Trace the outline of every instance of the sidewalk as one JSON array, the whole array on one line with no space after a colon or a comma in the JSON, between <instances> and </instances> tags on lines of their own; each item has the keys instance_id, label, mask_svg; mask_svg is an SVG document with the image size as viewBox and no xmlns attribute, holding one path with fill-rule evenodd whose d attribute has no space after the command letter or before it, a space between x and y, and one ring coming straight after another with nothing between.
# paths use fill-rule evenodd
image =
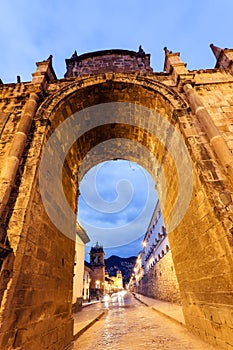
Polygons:
<instances>
[{"instance_id":1,"label":"sidewalk","mask_svg":"<svg viewBox=\"0 0 233 350\"><path fill-rule=\"evenodd\" d=\"M85 301L82 305L83 309L85 307L99 303L100 301L95 300L97 301L86 302Z\"/></svg>"},{"instance_id":2,"label":"sidewalk","mask_svg":"<svg viewBox=\"0 0 233 350\"><path fill-rule=\"evenodd\" d=\"M182 325L185 326L185 321L183 313L182 306L168 302L163 301L144 296L144 295L133 293L134 297L145 305L150 307L157 312L176 322L177 322Z\"/></svg>"},{"instance_id":3,"label":"sidewalk","mask_svg":"<svg viewBox=\"0 0 233 350\"><path fill-rule=\"evenodd\" d=\"M80 312L73 314L74 324L74 339L72 340L75 340L89 328L102 317L105 313L100 302L95 301L90 303L86 303Z\"/></svg>"}]
</instances>

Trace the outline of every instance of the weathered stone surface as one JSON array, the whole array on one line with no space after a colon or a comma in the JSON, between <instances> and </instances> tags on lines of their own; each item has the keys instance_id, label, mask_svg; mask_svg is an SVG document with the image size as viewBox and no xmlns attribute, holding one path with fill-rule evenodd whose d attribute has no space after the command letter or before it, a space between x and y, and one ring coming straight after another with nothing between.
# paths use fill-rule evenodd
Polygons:
<instances>
[{"instance_id":1,"label":"weathered stone surface","mask_svg":"<svg viewBox=\"0 0 233 350\"><path fill-rule=\"evenodd\" d=\"M179 287L174 267L171 251L169 250L158 263L155 264L147 273L143 278L141 285L141 289L139 286L139 292L144 295L162 300L171 302L181 304L181 300Z\"/></svg>"},{"instance_id":2,"label":"weathered stone surface","mask_svg":"<svg viewBox=\"0 0 233 350\"><path fill-rule=\"evenodd\" d=\"M123 50L107 50L94 52L85 54L78 56L76 50L70 59L66 59L67 73L66 71L65 77L68 78L86 75L91 74L97 74L109 72L131 73L134 72L152 72L152 68L150 66L150 54L145 54L141 47L137 53L133 51Z\"/></svg>"},{"instance_id":3,"label":"weathered stone surface","mask_svg":"<svg viewBox=\"0 0 233 350\"><path fill-rule=\"evenodd\" d=\"M37 111L30 128L18 168L8 200L1 217L1 242L12 248L12 253L3 260L0 279L1 311L0 347L4 349L66 349L72 342L72 319L71 314L74 253L74 242L60 233L47 216L41 200L38 182L38 172L43 148L53 130L72 114L89 106L109 102L131 102L137 106L145 106L154 110L171 123L179 132L188 149L193 168L194 184L190 205L181 223L169 235L169 239L186 321L188 328L209 342L227 349L233 345L229 335L232 330L232 293L233 289L232 272L232 236L233 232L232 215L232 180L228 168L224 167L196 112L192 111L181 85L192 76L193 89L199 97L231 154L233 149L232 129L233 125L233 78L229 71L219 69L188 72L182 65L182 73L175 65L172 72L164 73L141 72L122 73L121 68L115 73L105 67L104 73L54 80L50 59L41 64L33 82L1 85L0 90L0 165L2 171L20 122L24 107L32 92L39 96ZM156 178L155 169L157 162L163 166L167 187L167 196L163 210L165 225L172 211L177 194L179 181L174 161L163 144L145 129L154 125L153 115L141 119L139 127L133 126L129 116L128 123L107 123L87 131L70 149L63 168L63 183L65 195L73 210L77 210L78 185L77 172L86 154L96 145L112 139L125 138L129 141L123 153L126 159L136 161L148 170ZM51 198L51 207L63 215L63 208ZM147 157L140 147L132 147L131 141L146 147L151 153ZM110 154L107 146L103 150L103 158L112 159L117 156ZM1 182L0 198L5 198L4 181ZM89 164L82 170L84 174L88 167L95 164ZM99 154L95 162L102 160Z\"/></svg>"}]
</instances>

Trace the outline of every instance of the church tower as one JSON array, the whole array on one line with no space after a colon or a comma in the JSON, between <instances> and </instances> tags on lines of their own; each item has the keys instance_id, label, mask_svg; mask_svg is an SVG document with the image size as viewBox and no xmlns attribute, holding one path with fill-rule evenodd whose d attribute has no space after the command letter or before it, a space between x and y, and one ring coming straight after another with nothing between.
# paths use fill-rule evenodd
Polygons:
<instances>
[{"instance_id":1,"label":"church tower","mask_svg":"<svg viewBox=\"0 0 233 350\"><path fill-rule=\"evenodd\" d=\"M123 287L123 278L121 270L117 270L117 275L116 273L117 280L117 284L119 289L122 289Z\"/></svg>"},{"instance_id":2,"label":"church tower","mask_svg":"<svg viewBox=\"0 0 233 350\"><path fill-rule=\"evenodd\" d=\"M91 274L91 286L90 284L91 290L91 295L92 297L96 297L98 299L104 292L105 272L104 251L103 246L99 245L98 241L95 246L91 248L90 255L90 262L92 271Z\"/></svg>"}]
</instances>

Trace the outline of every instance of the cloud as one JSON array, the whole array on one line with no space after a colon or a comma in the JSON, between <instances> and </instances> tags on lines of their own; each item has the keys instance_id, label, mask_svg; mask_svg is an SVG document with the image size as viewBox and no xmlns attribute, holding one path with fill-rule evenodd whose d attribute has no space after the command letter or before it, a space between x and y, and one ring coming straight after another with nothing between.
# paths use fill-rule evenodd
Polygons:
<instances>
[{"instance_id":1,"label":"cloud","mask_svg":"<svg viewBox=\"0 0 233 350\"><path fill-rule=\"evenodd\" d=\"M151 206L149 193L154 189L154 183L149 174L140 167L127 161L120 161L109 162L105 162L98 165L86 174L80 185L80 189L81 195L79 199L79 213L83 220L85 220L91 216L89 220L91 222L103 222L105 227L111 227L121 222L127 223L132 221L144 210L147 205ZM121 180L124 180L125 185L122 191L118 193L118 185L121 184ZM115 202L117 210L111 212L110 207ZM132 191L132 195L127 192L128 187Z\"/></svg>"},{"instance_id":2,"label":"cloud","mask_svg":"<svg viewBox=\"0 0 233 350\"><path fill-rule=\"evenodd\" d=\"M129 168L129 162L120 160L116 161L105 162L91 169L87 175L82 181L87 183L84 187L80 184L81 193L86 190L92 192L95 187L101 187L104 183L105 189L104 193L111 192L115 187L117 181L121 178L127 179L131 183L134 190L134 194L128 206L121 210L112 214L105 212L95 210L86 203L82 196L79 197L79 221L87 232L91 240L89 245L93 245L97 241L101 242L106 247L121 246L131 242L140 236L144 235L150 221L157 199L157 195L154 188L154 182L150 175L143 169L135 163L131 163ZM98 168L98 176L94 177L89 173L95 173ZM93 177L96 182L95 184L92 183ZM107 175L110 181L105 180Z\"/></svg>"},{"instance_id":3,"label":"cloud","mask_svg":"<svg viewBox=\"0 0 233 350\"><path fill-rule=\"evenodd\" d=\"M144 236L142 236L135 240L129 244L114 248L104 248L105 256L106 259L112 255L117 255L121 257L124 257L137 256L140 251L142 248L142 243L141 245ZM85 251L85 260L89 261L90 259L89 254L90 250L90 246L86 246Z\"/></svg>"}]
</instances>

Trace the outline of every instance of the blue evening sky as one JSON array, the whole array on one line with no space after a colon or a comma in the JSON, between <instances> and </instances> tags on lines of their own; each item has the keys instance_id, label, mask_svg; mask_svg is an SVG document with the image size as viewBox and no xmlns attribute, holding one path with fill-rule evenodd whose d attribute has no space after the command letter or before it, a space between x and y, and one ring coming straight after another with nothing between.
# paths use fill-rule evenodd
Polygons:
<instances>
[{"instance_id":1,"label":"blue evening sky","mask_svg":"<svg viewBox=\"0 0 233 350\"><path fill-rule=\"evenodd\" d=\"M113 255L126 256L137 255L141 248L141 243L153 213L154 208L158 198L153 179L146 170L132 162L124 160L110 161L101 163L89 171L84 177L80 185L79 210L79 220L91 240L86 249L87 254L91 245L97 241L104 245L106 257ZM113 242L117 239L117 243ZM88 261L88 254L86 257Z\"/></svg>"},{"instance_id":2,"label":"blue evening sky","mask_svg":"<svg viewBox=\"0 0 233 350\"><path fill-rule=\"evenodd\" d=\"M189 69L213 67L215 60L209 48L210 42L222 47L232 47L232 22L233 4L232 0L169 0L165 1L161 0L118 0L117 2L108 0L91 0L87 1L75 0L1 0L0 5L1 20L0 25L0 77L5 82L15 82L17 74L21 76L23 81L31 80L31 73L35 71L35 62L46 59L51 53L54 58L54 67L58 77L63 77L65 70L65 58L69 58L76 49L79 54L96 50L111 48L120 48L137 50L140 43L146 52L151 53L152 65L155 71L162 71L164 58L163 46L167 46L172 51L180 51L182 59L187 63Z\"/></svg>"},{"instance_id":3,"label":"blue evening sky","mask_svg":"<svg viewBox=\"0 0 233 350\"><path fill-rule=\"evenodd\" d=\"M163 47L167 46L172 52L180 51L182 60L187 63L187 69L213 68L215 64L215 59L209 47L212 42L216 45L222 47L233 47L232 32L233 0L169 0L165 1L159 0L118 0L117 2L108 0L91 0L87 1L73 0L37 0L33 1L25 0L0 0L0 7L1 18L0 25L0 77L4 83L11 83L16 82L16 76L20 74L22 81L31 81L31 75L36 69L35 62L45 60L51 53L53 57L53 65L58 78L63 78L65 71L65 58L70 58L75 49L80 54L87 52L112 48L119 48L137 51L140 44L147 53L151 53L151 63L154 71L163 71L164 55ZM86 204L80 201L83 222L91 217L88 223L94 225L123 226L130 222L135 222L135 218L143 207L145 199L142 192L135 191L143 189L141 169L134 165L133 177L130 181L130 168L128 162L119 162L117 170L109 164L102 165L96 185L100 196L107 201L112 201L117 199L116 184L119 179L115 174L120 174L134 184L136 188L128 208L110 219L109 214L97 213ZM138 231L135 235L137 241L126 246L106 249L106 255L117 254L124 256L136 254L140 248L139 236L144 234L143 224L138 223ZM107 185L106 178L111 178L111 189Z\"/></svg>"}]
</instances>

